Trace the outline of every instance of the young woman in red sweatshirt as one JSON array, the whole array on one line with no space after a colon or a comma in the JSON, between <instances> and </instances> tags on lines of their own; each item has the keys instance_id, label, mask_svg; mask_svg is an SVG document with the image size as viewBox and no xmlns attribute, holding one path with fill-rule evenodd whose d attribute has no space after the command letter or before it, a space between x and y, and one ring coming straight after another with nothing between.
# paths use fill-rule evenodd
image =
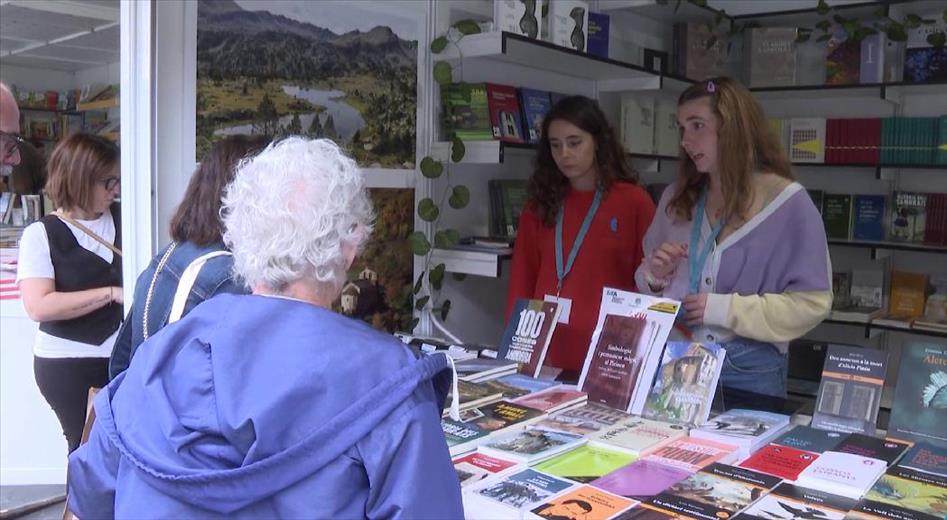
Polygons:
<instances>
[{"instance_id":1,"label":"young woman in red sweatshirt","mask_svg":"<svg viewBox=\"0 0 947 520\"><path fill-rule=\"evenodd\" d=\"M528 185L529 200L519 219L507 303L507 318L517 298L556 300L563 309L544 363L564 370L566 378L577 376L583 364L596 323L603 286L635 291L634 273L643 256L642 239L654 216L655 206L646 191L639 186L613 130L596 102L581 95L561 99L544 118L534 171Z\"/></svg>"}]
</instances>

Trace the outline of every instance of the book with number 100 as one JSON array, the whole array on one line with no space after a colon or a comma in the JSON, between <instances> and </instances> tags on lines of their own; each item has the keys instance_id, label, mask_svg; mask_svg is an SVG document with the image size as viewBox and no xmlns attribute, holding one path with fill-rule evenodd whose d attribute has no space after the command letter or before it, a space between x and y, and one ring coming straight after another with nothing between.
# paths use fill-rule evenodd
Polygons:
<instances>
[{"instance_id":1,"label":"book with number 100","mask_svg":"<svg viewBox=\"0 0 947 520\"><path fill-rule=\"evenodd\" d=\"M537 377L541 369L558 320L560 309L557 303L538 300L518 299L515 304L498 350L498 359L504 359L520 363L520 373L533 377Z\"/></svg>"}]
</instances>

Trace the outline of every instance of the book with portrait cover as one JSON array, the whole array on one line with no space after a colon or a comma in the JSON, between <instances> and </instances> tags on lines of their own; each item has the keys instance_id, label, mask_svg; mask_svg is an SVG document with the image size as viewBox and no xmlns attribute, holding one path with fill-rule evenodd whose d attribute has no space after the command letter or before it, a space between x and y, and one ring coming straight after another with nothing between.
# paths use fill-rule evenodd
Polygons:
<instances>
[{"instance_id":1,"label":"book with portrait cover","mask_svg":"<svg viewBox=\"0 0 947 520\"><path fill-rule=\"evenodd\" d=\"M817 490L804 488L788 483L781 483L771 493L765 496L741 514L740 517L749 520L793 520L798 519L817 520L843 520L848 512L855 506L856 500L846 497L832 494Z\"/></svg>"},{"instance_id":2,"label":"book with portrait cover","mask_svg":"<svg viewBox=\"0 0 947 520\"><path fill-rule=\"evenodd\" d=\"M826 357L811 426L815 428L850 433L863 433L869 435L874 435L887 366L887 352L865 348L840 345L830 345Z\"/></svg>"},{"instance_id":3,"label":"book with portrait cover","mask_svg":"<svg viewBox=\"0 0 947 520\"><path fill-rule=\"evenodd\" d=\"M623 497L619 497L587 485L583 485L575 489L546 501L537 506L527 513L523 518L531 520L609 520L619 518L623 512L634 506L636 502Z\"/></svg>"},{"instance_id":4,"label":"book with portrait cover","mask_svg":"<svg viewBox=\"0 0 947 520\"><path fill-rule=\"evenodd\" d=\"M520 373L533 377L538 377L557 323L560 310L558 303L537 300L521 299L515 302L510 319L498 348L498 359L503 359L520 363Z\"/></svg>"},{"instance_id":5,"label":"book with portrait cover","mask_svg":"<svg viewBox=\"0 0 947 520\"><path fill-rule=\"evenodd\" d=\"M701 470L652 498L647 502L658 507L680 512L690 517L712 520L729 518L741 512L780 483L780 478L747 469L716 463Z\"/></svg>"},{"instance_id":6,"label":"book with portrait cover","mask_svg":"<svg viewBox=\"0 0 947 520\"><path fill-rule=\"evenodd\" d=\"M587 483L597 479L615 470L631 463L635 460L634 456L618 451L590 445L585 445L575 449L556 456L535 466L537 470L556 476L582 483Z\"/></svg>"},{"instance_id":7,"label":"book with portrait cover","mask_svg":"<svg viewBox=\"0 0 947 520\"><path fill-rule=\"evenodd\" d=\"M692 473L688 470L646 459L641 459L614 471L592 482L591 485L618 495L640 501L644 501L649 499L688 477Z\"/></svg>"},{"instance_id":8,"label":"book with portrait cover","mask_svg":"<svg viewBox=\"0 0 947 520\"><path fill-rule=\"evenodd\" d=\"M691 425L702 424L708 419L724 359L725 351L720 345L712 343L686 342L673 341L667 343L657 376L646 402L643 415L648 418L661 421Z\"/></svg>"},{"instance_id":9,"label":"book with portrait cover","mask_svg":"<svg viewBox=\"0 0 947 520\"><path fill-rule=\"evenodd\" d=\"M887 435L892 438L915 442L923 442L947 449L947 430L944 426L947 422L947 345L922 342L905 342L902 347L898 377L887 431Z\"/></svg>"}]
</instances>

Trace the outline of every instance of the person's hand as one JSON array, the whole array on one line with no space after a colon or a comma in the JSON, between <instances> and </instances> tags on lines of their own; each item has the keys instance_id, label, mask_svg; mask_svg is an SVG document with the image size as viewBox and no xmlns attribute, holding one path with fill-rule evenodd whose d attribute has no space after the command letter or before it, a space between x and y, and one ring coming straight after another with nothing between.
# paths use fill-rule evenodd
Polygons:
<instances>
[{"instance_id":1,"label":"person's hand","mask_svg":"<svg viewBox=\"0 0 947 520\"><path fill-rule=\"evenodd\" d=\"M649 260L648 268L652 276L658 279L666 279L673 275L682 258L686 258L688 246L682 243L668 242L664 242L660 247L653 252Z\"/></svg>"},{"instance_id":2,"label":"person's hand","mask_svg":"<svg viewBox=\"0 0 947 520\"><path fill-rule=\"evenodd\" d=\"M118 304L123 304L123 287L111 287L110 289L111 301Z\"/></svg>"},{"instance_id":3,"label":"person's hand","mask_svg":"<svg viewBox=\"0 0 947 520\"><path fill-rule=\"evenodd\" d=\"M699 293L697 294L689 294L684 297L682 301L685 315L686 324L691 327L698 327L703 325L707 298L707 293Z\"/></svg>"}]
</instances>

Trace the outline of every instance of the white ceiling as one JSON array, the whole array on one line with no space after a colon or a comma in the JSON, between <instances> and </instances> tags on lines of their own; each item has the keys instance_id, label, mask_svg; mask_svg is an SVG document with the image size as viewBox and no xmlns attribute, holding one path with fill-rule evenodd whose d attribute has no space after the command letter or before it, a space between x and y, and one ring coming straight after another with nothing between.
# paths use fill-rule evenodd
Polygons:
<instances>
[{"instance_id":1,"label":"white ceiling","mask_svg":"<svg viewBox=\"0 0 947 520\"><path fill-rule=\"evenodd\" d=\"M119 0L0 0L0 63L22 67L73 72L119 61Z\"/></svg>"}]
</instances>

